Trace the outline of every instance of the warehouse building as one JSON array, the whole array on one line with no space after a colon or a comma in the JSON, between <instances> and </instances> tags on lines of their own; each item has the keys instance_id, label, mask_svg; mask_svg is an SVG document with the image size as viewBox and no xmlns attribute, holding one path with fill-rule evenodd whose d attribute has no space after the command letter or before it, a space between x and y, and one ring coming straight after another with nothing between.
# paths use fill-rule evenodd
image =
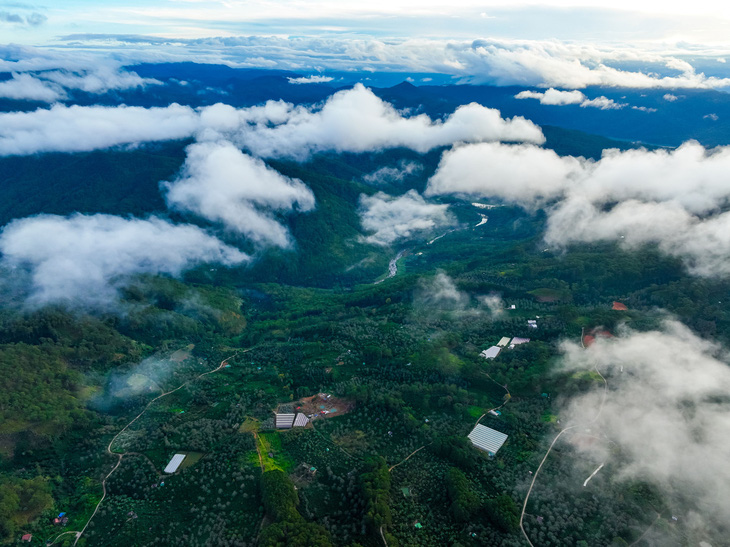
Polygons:
<instances>
[{"instance_id":1,"label":"warehouse building","mask_svg":"<svg viewBox=\"0 0 730 547\"><path fill-rule=\"evenodd\" d=\"M186 456L185 454L175 454L165 468L164 473L168 474L176 472Z\"/></svg>"},{"instance_id":2,"label":"warehouse building","mask_svg":"<svg viewBox=\"0 0 730 547\"><path fill-rule=\"evenodd\" d=\"M495 455L502 446L508 437L509 436L505 434L480 424L477 424L468 437L474 446L486 452L491 456Z\"/></svg>"},{"instance_id":3,"label":"warehouse building","mask_svg":"<svg viewBox=\"0 0 730 547\"><path fill-rule=\"evenodd\" d=\"M501 348L496 346L493 346L485 350L480 353L480 356L486 359L493 359L498 356L501 350Z\"/></svg>"},{"instance_id":4,"label":"warehouse building","mask_svg":"<svg viewBox=\"0 0 730 547\"><path fill-rule=\"evenodd\" d=\"M295 413L283 413L275 415L275 425L277 429L287 429L292 428L294 421L295 417Z\"/></svg>"}]
</instances>

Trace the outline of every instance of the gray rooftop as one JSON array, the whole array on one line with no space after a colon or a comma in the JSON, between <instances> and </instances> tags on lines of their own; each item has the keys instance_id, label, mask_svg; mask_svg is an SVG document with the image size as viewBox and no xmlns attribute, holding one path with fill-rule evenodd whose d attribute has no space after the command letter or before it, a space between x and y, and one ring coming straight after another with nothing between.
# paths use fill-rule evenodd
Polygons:
<instances>
[{"instance_id":1,"label":"gray rooftop","mask_svg":"<svg viewBox=\"0 0 730 547\"><path fill-rule=\"evenodd\" d=\"M295 417L295 413L284 413L280 414L276 414L276 418L275 422L276 424L276 428L291 428L293 424Z\"/></svg>"},{"instance_id":2,"label":"gray rooftop","mask_svg":"<svg viewBox=\"0 0 730 547\"><path fill-rule=\"evenodd\" d=\"M474 446L491 454L496 454L508 437L508 435L487 427L478 423L468 436Z\"/></svg>"},{"instance_id":3,"label":"gray rooftop","mask_svg":"<svg viewBox=\"0 0 730 547\"><path fill-rule=\"evenodd\" d=\"M489 348L484 350L480 353L481 356L487 359L493 359L498 356L501 350L501 348L496 346L493 346Z\"/></svg>"}]
</instances>

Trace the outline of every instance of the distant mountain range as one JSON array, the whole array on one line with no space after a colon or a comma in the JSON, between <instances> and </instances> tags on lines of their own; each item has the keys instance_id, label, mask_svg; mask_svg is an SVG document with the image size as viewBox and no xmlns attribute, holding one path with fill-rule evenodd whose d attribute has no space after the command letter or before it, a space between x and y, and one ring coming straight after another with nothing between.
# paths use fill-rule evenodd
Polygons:
<instances>
[{"instance_id":1,"label":"distant mountain range","mask_svg":"<svg viewBox=\"0 0 730 547\"><path fill-rule=\"evenodd\" d=\"M452 76L401 73L333 72L312 83L291 83L313 75L277 70L234 68L227 66L186 62L136 65L127 68L146 78L153 78L165 84L108 93L102 95L73 91L68 101L79 105L102 104L111 105L166 106L172 102L193 106L202 106L221 102L239 107L259 104L269 100L281 100L297 104L310 104L322 101L339 89L348 88L358 82L372 88L377 95L398 107L427 113L432 116L446 116L460 105L473 102L501 110L503 116L523 116L540 125L550 125L620 140L651 145L674 147L692 138L709 147L727 144L730 131L730 94L724 91L696 89L644 89L591 87L580 90L588 100L604 97L611 107L604 109L579 103L561 105L543 104L535 98L517 99L515 95L526 90L541 93L544 89L515 86L503 87L454 83ZM31 110L48 106L41 102L0 99L0 111ZM0 73L0 80L8 79L12 75Z\"/></svg>"},{"instance_id":2,"label":"distant mountain range","mask_svg":"<svg viewBox=\"0 0 730 547\"><path fill-rule=\"evenodd\" d=\"M274 70L238 69L220 65L203 65L191 63L137 65L129 68L142 76L170 83L158 91L153 88L121 95L128 104L149 105L151 101L162 107L174 99L182 104L198 105L223 102L237 106L246 106L270 100L282 100L294 103L313 103L323 100L337 90L360 82L373 89L376 94L400 108L419 109L430 115L448 115L459 105L474 102L500 110L504 116L522 115L540 125L551 125L616 139L662 146L676 146L689 139L697 140L707 147L727 144L730 131L730 93L714 90L684 89L679 90L596 87L585 88L581 92L589 99L604 97L623 107L602 110L577 104L557 105L541 104L537 99L516 99L515 95L525 90L544 91L540 89L517 86L504 87L458 84L448 75L344 73L327 74L333 81L320 83L292 84L289 80L307 75ZM396 85L389 85L396 77L402 81ZM188 85L175 85L174 80Z\"/></svg>"}]
</instances>

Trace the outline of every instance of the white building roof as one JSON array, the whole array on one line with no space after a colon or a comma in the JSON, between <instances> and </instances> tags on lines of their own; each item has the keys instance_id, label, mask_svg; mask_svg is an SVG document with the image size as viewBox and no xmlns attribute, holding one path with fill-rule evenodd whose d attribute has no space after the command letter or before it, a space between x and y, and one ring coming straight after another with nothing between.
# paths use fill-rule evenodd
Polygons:
<instances>
[{"instance_id":1,"label":"white building roof","mask_svg":"<svg viewBox=\"0 0 730 547\"><path fill-rule=\"evenodd\" d=\"M493 346L481 352L480 355L486 359L493 359L498 356L501 350L501 348L496 346Z\"/></svg>"},{"instance_id":2,"label":"white building roof","mask_svg":"<svg viewBox=\"0 0 730 547\"><path fill-rule=\"evenodd\" d=\"M508 435L487 427L480 424L477 424L468 437L474 446L491 454L496 454L508 437Z\"/></svg>"},{"instance_id":3,"label":"white building roof","mask_svg":"<svg viewBox=\"0 0 730 547\"><path fill-rule=\"evenodd\" d=\"M498 343L497 346L503 347L507 346L510 342L511 337L502 337Z\"/></svg>"},{"instance_id":4,"label":"white building roof","mask_svg":"<svg viewBox=\"0 0 730 547\"><path fill-rule=\"evenodd\" d=\"M513 345L517 345L529 342L530 340L529 338L525 338L515 337L514 339L513 337L511 344Z\"/></svg>"},{"instance_id":5,"label":"white building roof","mask_svg":"<svg viewBox=\"0 0 730 547\"><path fill-rule=\"evenodd\" d=\"M306 415L302 413L298 413L293 423L294 428L295 427L302 427L306 426L309 421L309 419Z\"/></svg>"},{"instance_id":6,"label":"white building roof","mask_svg":"<svg viewBox=\"0 0 730 547\"><path fill-rule=\"evenodd\" d=\"M183 454L175 454L165 468L163 473L175 473L187 455Z\"/></svg>"},{"instance_id":7,"label":"white building roof","mask_svg":"<svg viewBox=\"0 0 730 547\"><path fill-rule=\"evenodd\" d=\"M275 422L276 428L291 428L293 424L295 417L295 413L286 413L282 414L275 414Z\"/></svg>"}]
</instances>

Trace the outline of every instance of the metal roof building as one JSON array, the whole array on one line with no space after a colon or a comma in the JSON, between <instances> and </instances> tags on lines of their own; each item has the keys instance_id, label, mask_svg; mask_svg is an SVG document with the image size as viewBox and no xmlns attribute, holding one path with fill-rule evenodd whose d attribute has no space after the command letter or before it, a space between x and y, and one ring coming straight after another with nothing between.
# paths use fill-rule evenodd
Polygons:
<instances>
[{"instance_id":1,"label":"metal roof building","mask_svg":"<svg viewBox=\"0 0 730 547\"><path fill-rule=\"evenodd\" d=\"M302 427L306 426L309 421L309 419L306 415L302 413L298 413L293 423L293 427Z\"/></svg>"},{"instance_id":2,"label":"metal roof building","mask_svg":"<svg viewBox=\"0 0 730 547\"><path fill-rule=\"evenodd\" d=\"M501 350L501 348L496 346L493 346L481 352L480 355L481 356L486 359L493 359L498 356Z\"/></svg>"},{"instance_id":3,"label":"metal roof building","mask_svg":"<svg viewBox=\"0 0 730 547\"><path fill-rule=\"evenodd\" d=\"M275 414L275 425L277 429L287 429L292 427L295 417L295 413L285 413L281 414Z\"/></svg>"},{"instance_id":4,"label":"metal roof building","mask_svg":"<svg viewBox=\"0 0 730 547\"><path fill-rule=\"evenodd\" d=\"M175 454L165 468L163 473L175 473L187 455L183 454Z\"/></svg>"},{"instance_id":5,"label":"metal roof building","mask_svg":"<svg viewBox=\"0 0 730 547\"><path fill-rule=\"evenodd\" d=\"M474 446L489 453L491 455L496 454L508 437L508 435L487 427L480 424L477 424L468 437Z\"/></svg>"},{"instance_id":6,"label":"metal roof building","mask_svg":"<svg viewBox=\"0 0 730 547\"><path fill-rule=\"evenodd\" d=\"M502 347L509 345L511 338L509 337L502 337L498 343L497 346Z\"/></svg>"}]
</instances>

